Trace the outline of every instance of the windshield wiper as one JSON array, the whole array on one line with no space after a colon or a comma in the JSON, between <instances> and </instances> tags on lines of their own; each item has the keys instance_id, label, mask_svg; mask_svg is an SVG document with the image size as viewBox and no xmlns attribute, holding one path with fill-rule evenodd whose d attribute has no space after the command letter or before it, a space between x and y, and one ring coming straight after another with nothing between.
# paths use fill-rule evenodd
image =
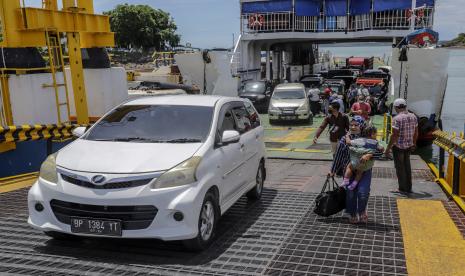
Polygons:
<instances>
[{"instance_id":1,"label":"windshield wiper","mask_svg":"<svg viewBox=\"0 0 465 276\"><path fill-rule=\"evenodd\" d=\"M166 143L198 143L202 141L200 139L190 138L179 138L181 139L177 139L167 140Z\"/></svg>"},{"instance_id":2,"label":"windshield wiper","mask_svg":"<svg viewBox=\"0 0 465 276\"><path fill-rule=\"evenodd\" d=\"M163 143L167 141L163 140L159 140L147 138L139 137L118 137L120 138L104 139L96 139L96 141L104 141L123 142L131 142L135 141L142 142Z\"/></svg>"}]
</instances>

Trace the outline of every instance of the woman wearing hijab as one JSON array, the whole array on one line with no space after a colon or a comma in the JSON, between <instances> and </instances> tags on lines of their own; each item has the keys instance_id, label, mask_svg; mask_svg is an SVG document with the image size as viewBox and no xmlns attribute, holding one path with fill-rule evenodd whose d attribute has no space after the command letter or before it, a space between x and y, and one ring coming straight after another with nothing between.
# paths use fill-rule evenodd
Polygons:
<instances>
[{"instance_id":1,"label":"woman wearing hijab","mask_svg":"<svg viewBox=\"0 0 465 276\"><path fill-rule=\"evenodd\" d=\"M366 223L368 219L366 209L369 197L372 177L372 171L371 169L363 173L362 178L354 190L346 189L346 211L350 216L349 223L356 223L361 222ZM338 175L342 175L347 166L350 162L350 158L349 147L346 143L346 137L344 137L340 140L330 172L330 176ZM348 134L350 140L356 139L362 137L362 132L366 125L365 120L360 116L354 116L350 123L350 130ZM373 155L368 154L361 157L361 162L365 162L373 158Z\"/></svg>"}]
</instances>

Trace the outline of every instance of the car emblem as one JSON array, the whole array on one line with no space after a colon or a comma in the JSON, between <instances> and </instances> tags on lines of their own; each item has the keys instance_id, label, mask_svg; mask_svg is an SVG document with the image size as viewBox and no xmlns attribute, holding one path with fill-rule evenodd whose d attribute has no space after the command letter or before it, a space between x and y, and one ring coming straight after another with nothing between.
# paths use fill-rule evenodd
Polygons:
<instances>
[{"instance_id":1,"label":"car emblem","mask_svg":"<svg viewBox=\"0 0 465 276\"><path fill-rule=\"evenodd\" d=\"M104 183L106 179L105 176L101 175L96 175L92 177L91 182L94 184L102 184Z\"/></svg>"}]
</instances>

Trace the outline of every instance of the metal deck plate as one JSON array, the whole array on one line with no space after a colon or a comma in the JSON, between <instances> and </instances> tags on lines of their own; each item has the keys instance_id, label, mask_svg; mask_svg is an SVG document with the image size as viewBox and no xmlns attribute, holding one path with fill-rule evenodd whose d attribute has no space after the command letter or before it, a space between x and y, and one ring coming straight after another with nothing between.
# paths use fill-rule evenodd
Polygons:
<instances>
[{"instance_id":1,"label":"metal deck plate","mask_svg":"<svg viewBox=\"0 0 465 276\"><path fill-rule=\"evenodd\" d=\"M1 194L2 210L0 217L0 274L7 273L29 275L96 275L100 274L205 275L295 275L304 273L335 274L366 273L375 271L385 274L401 275L406 273L402 239L399 227L399 219L394 198L380 197L371 197L369 210L377 210L370 213L371 222L367 225L351 226L340 216L327 219L318 217L312 213L311 209L315 194L280 191L272 189L265 189L262 201L249 203L243 198L229 210L220 221L217 238L209 249L201 253L186 252L180 242L166 242L146 240L90 239L63 242L52 240L38 231L32 229L27 225L26 190Z\"/></svg>"},{"instance_id":2,"label":"metal deck plate","mask_svg":"<svg viewBox=\"0 0 465 276\"><path fill-rule=\"evenodd\" d=\"M368 207L370 220L368 224L355 226L348 223L346 218L339 216L328 218L322 218L309 211L295 228L271 263L270 268L266 271L265 275L406 275L407 273L402 237L396 203L394 198L372 196Z\"/></svg>"},{"instance_id":3,"label":"metal deck plate","mask_svg":"<svg viewBox=\"0 0 465 276\"><path fill-rule=\"evenodd\" d=\"M51 240L40 232L32 229L27 225L26 190L0 195L3 209L0 216L0 273L7 273L33 275L51 275L136 274L156 274L171 275L175 274L218 275L255 275L264 273L269 262L279 250L287 235L301 219L308 210L313 196L294 192L278 192L274 190L266 189L261 201L250 204L243 198L229 210L220 221L217 239L209 249L199 254L187 252L179 242L164 242L149 240L88 239L81 241L62 242Z\"/></svg>"}]
</instances>

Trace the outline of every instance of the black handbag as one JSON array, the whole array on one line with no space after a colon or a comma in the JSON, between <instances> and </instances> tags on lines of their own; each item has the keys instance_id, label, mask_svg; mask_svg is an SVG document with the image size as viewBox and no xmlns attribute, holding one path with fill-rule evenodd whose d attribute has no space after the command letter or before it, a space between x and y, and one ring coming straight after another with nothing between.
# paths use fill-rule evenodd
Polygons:
<instances>
[{"instance_id":1,"label":"black handbag","mask_svg":"<svg viewBox=\"0 0 465 276\"><path fill-rule=\"evenodd\" d=\"M345 209L346 205L346 192L345 188L339 186L334 177L328 176L323 186L321 193L317 197L315 201L314 213L320 216L327 217L336 214Z\"/></svg>"}]
</instances>

